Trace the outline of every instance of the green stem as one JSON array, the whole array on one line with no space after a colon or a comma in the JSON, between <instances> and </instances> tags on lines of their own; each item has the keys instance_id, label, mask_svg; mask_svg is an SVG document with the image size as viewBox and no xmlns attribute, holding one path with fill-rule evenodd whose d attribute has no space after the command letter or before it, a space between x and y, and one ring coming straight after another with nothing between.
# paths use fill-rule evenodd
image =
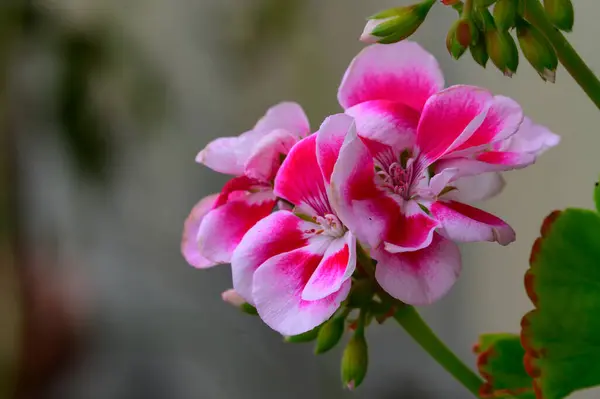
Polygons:
<instances>
[{"instance_id":1,"label":"green stem","mask_svg":"<svg viewBox=\"0 0 600 399\"><path fill-rule=\"evenodd\" d=\"M473 0L465 0L464 3L464 5L462 9L462 16L464 19L468 19L470 18L473 7Z\"/></svg>"},{"instance_id":2,"label":"green stem","mask_svg":"<svg viewBox=\"0 0 600 399\"><path fill-rule=\"evenodd\" d=\"M394 314L394 318L415 341L447 371L452 375L466 388L474 395L479 398L479 390L483 382L479 377L456 356L435 334L421 317L414 307L408 305L404 305Z\"/></svg>"},{"instance_id":3,"label":"green stem","mask_svg":"<svg viewBox=\"0 0 600 399\"><path fill-rule=\"evenodd\" d=\"M561 63L599 109L600 107L600 82L595 75L578 54L560 31L556 29L548 19L543 8L538 0L524 0L524 18L541 31L552 44Z\"/></svg>"}]
</instances>

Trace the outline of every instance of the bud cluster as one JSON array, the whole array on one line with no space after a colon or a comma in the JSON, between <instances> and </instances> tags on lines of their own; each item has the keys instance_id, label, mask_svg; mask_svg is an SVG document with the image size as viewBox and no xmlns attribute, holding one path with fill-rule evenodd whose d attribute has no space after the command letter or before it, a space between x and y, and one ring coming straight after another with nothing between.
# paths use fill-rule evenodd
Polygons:
<instances>
[{"instance_id":1,"label":"bud cluster","mask_svg":"<svg viewBox=\"0 0 600 399\"><path fill-rule=\"evenodd\" d=\"M354 278L353 287L347 299L339 310L328 320L311 330L298 335L284 337L285 343L315 343L314 351L317 356L330 351L340 344L345 334L349 333L350 337L342 353L341 366L341 375L343 386L350 390L357 388L362 382L366 376L368 364L368 349L365 331L374 319L380 325L393 315L398 307L406 305L377 290L376 285L368 276ZM256 315L256 309L245 301L233 290L227 290L222 295L224 301L238 308L245 313Z\"/></svg>"},{"instance_id":2,"label":"bud cluster","mask_svg":"<svg viewBox=\"0 0 600 399\"><path fill-rule=\"evenodd\" d=\"M519 63L519 46L525 58L545 81L554 82L558 59L554 48L547 38L525 18L525 0L439 0L445 5L451 6L459 13L459 17L451 26L446 37L446 47L452 58L459 59L468 49L476 62L485 68L489 59L505 76L512 76L517 70ZM361 36L362 41L370 43L394 43L405 39L414 33L421 25L435 2L434 0L426 0L413 5L389 9L370 17ZM572 30L574 19L574 12L571 0L543 0L544 8L549 21L558 29L568 32ZM513 39L514 32L518 40Z\"/></svg>"}]
</instances>

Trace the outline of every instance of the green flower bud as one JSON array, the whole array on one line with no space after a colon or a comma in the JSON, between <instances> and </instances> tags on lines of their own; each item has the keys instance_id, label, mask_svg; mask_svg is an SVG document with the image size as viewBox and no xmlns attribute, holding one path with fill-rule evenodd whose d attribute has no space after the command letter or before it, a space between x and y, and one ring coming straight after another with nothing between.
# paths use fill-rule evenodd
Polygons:
<instances>
[{"instance_id":1,"label":"green flower bud","mask_svg":"<svg viewBox=\"0 0 600 399\"><path fill-rule=\"evenodd\" d=\"M364 328L359 328L348 343L344 351L341 364L341 374L343 383L348 389L352 390L359 386L366 376L368 365L368 348L364 333Z\"/></svg>"},{"instance_id":2,"label":"green flower bud","mask_svg":"<svg viewBox=\"0 0 600 399\"><path fill-rule=\"evenodd\" d=\"M469 47L472 58L480 65L485 68L489 58L486 48L485 41L480 39L476 44Z\"/></svg>"},{"instance_id":3,"label":"green flower bud","mask_svg":"<svg viewBox=\"0 0 600 399\"><path fill-rule=\"evenodd\" d=\"M475 4L479 7L483 8L487 8L494 4L497 0L475 0Z\"/></svg>"},{"instance_id":4,"label":"green flower bud","mask_svg":"<svg viewBox=\"0 0 600 399\"><path fill-rule=\"evenodd\" d=\"M318 333L315 350L315 354L321 354L327 352L338 344L345 330L345 320L346 314L336 316L324 323Z\"/></svg>"},{"instance_id":5,"label":"green flower bud","mask_svg":"<svg viewBox=\"0 0 600 399\"><path fill-rule=\"evenodd\" d=\"M284 341L290 343L301 343L310 342L317 338L317 336L320 330L320 326L317 327L304 333L292 336L288 336L284 337Z\"/></svg>"},{"instance_id":6,"label":"green flower bud","mask_svg":"<svg viewBox=\"0 0 600 399\"><path fill-rule=\"evenodd\" d=\"M545 81L555 82L555 74L558 63L557 56L554 49L551 44L539 30L525 21L521 21L517 28L517 35L520 46L524 56Z\"/></svg>"},{"instance_id":7,"label":"green flower bud","mask_svg":"<svg viewBox=\"0 0 600 399\"><path fill-rule=\"evenodd\" d=\"M464 53L468 47L462 45L459 41L457 37L457 30L462 20L457 20L451 27L447 34L446 41L446 46L448 51L452 57L458 60Z\"/></svg>"},{"instance_id":8,"label":"green flower bud","mask_svg":"<svg viewBox=\"0 0 600 399\"><path fill-rule=\"evenodd\" d=\"M549 19L553 24L557 28L564 31L569 32L572 30L574 22L574 9L571 0L544 0L544 5L546 13Z\"/></svg>"},{"instance_id":9,"label":"green flower bud","mask_svg":"<svg viewBox=\"0 0 600 399\"><path fill-rule=\"evenodd\" d=\"M436 0L425 0L423 2L409 6L399 7L386 10L370 17L360 38L361 41L368 43L385 43L387 44L397 42L405 39L414 33L425 19L429 11Z\"/></svg>"},{"instance_id":10,"label":"green flower bud","mask_svg":"<svg viewBox=\"0 0 600 399\"><path fill-rule=\"evenodd\" d=\"M485 44L487 52L494 65L507 76L512 76L512 74L516 72L519 61L518 50L515 42L511 35L506 31L500 31L492 25L486 25L488 28L485 34Z\"/></svg>"},{"instance_id":11,"label":"green flower bud","mask_svg":"<svg viewBox=\"0 0 600 399\"><path fill-rule=\"evenodd\" d=\"M494 7L493 14L496 26L500 30L505 31L515 26L517 14L518 0L498 0Z\"/></svg>"}]
</instances>

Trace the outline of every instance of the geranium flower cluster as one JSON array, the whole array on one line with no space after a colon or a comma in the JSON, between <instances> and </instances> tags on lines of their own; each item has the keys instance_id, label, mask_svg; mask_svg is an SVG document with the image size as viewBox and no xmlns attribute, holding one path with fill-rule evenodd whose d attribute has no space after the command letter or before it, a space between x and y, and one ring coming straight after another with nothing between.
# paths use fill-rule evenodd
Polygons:
<instances>
[{"instance_id":1,"label":"geranium flower cluster","mask_svg":"<svg viewBox=\"0 0 600 399\"><path fill-rule=\"evenodd\" d=\"M357 259L363 251L376 261L374 276L379 288L398 300L415 305L430 304L448 292L461 272L461 257L456 242L495 241L504 246L515 240L515 232L504 220L467 204L499 194L505 183L499 173L532 165L539 154L560 142L558 136L524 116L520 105L508 97L494 95L484 88L463 85L444 88L444 79L436 59L417 44L406 41L390 45L373 44L360 52L350 64L339 87L338 100L344 112L328 117L313 134L302 108L294 103L281 103L271 108L253 129L236 137L219 138L198 153L197 161L219 172L234 176L219 193L203 199L194 208L185 224L182 246L183 255L191 265L202 269L221 263L231 263L235 293L255 307L262 319L272 328L287 336L307 332L329 319L348 296L357 277Z\"/></svg>"}]
</instances>

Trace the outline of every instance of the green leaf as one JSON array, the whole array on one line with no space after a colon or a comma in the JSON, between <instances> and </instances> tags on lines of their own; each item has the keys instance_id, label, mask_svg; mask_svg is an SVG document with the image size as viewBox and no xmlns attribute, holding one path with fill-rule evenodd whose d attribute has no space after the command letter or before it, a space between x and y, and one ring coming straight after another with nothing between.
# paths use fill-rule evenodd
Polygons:
<instances>
[{"instance_id":1,"label":"green leaf","mask_svg":"<svg viewBox=\"0 0 600 399\"><path fill-rule=\"evenodd\" d=\"M525 277L526 290L536 308L523 317L521 339L526 350L525 363L527 371L534 379L534 384L539 398L550 399L563 398L574 391L600 384L600 215L595 211L580 209L568 209L561 212L557 211L548 216L542 225L541 236L534 243L530 259L531 266Z\"/></svg>"},{"instance_id":2,"label":"green leaf","mask_svg":"<svg viewBox=\"0 0 600 399\"><path fill-rule=\"evenodd\" d=\"M480 336L479 341L474 348L474 352L478 354L477 365L480 373L485 379L485 384L481 387L480 394L481 398L498 398L509 397L523 399L534 399L533 380L526 372L523 362L525 351L521 345L519 336L514 334L487 334Z\"/></svg>"}]
</instances>

